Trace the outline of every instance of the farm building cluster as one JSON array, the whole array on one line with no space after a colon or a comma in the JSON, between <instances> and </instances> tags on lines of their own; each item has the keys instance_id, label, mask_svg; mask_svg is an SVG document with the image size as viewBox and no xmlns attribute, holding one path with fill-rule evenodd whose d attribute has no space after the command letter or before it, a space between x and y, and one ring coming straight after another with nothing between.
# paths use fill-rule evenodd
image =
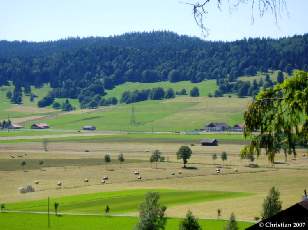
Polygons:
<instances>
[{"instance_id":1,"label":"farm building cluster","mask_svg":"<svg viewBox=\"0 0 308 230\"><path fill-rule=\"evenodd\" d=\"M19 124L14 123L10 120L5 120L1 122L0 123L0 129L20 129L24 128L24 126ZM51 127L46 123L35 123L30 126L31 129L48 129ZM86 131L95 131L96 129L96 127L92 125L86 125L80 128L83 130Z\"/></svg>"},{"instance_id":2,"label":"farm building cluster","mask_svg":"<svg viewBox=\"0 0 308 230\"><path fill-rule=\"evenodd\" d=\"M229 125L225 123L212 122L208 124L203 127L202 131L211 132L228 132L226 131L233 132L243 132L244 128L244 125L240 124L237 124L233 126L229 126Z\"/></svg>"}]
</instances>

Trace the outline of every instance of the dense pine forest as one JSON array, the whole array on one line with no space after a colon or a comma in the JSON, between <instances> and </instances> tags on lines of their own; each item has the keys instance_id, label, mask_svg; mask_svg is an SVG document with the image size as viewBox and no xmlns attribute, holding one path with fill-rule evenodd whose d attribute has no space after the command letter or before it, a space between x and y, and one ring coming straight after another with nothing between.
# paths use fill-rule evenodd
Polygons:
<instances>
[{"instance_id":1,"label":"dense pine forest","mask_svg":"<svg viewBox=\"0 0 308 230\"><path fill-rule=\"evenodd\" d=\"M278 39L279 40L265 38L247 39L232 42L212 41L205 41L195 37L181 36L171 32L156 32L130 33L111 37L69 38L64 40L41 42L9 41L0 41L0 86L12 82L16 88L8 95L14 103L18 103L22 91L30 94L31 86L39 87L46 83L50 84L52 90L48 96L41 102L41 106L50 105L55 97L70 98L78 98L85 108L95 96L101 96L105 94L105 90L126 82L155 82L168 80L172 82L187 80L194 82L200 82L207 79L216 79L219 87L216 97L235 89L242 91L242 95L255 94L247 91L253 87L257 90L259 86L255 83L251 86L237 81L238 76L249 75L255 75L258 71L265 72L269 70L279 70L290 73L295 69L300 69L308 71L308 34ZM117 103L113 99L109 99L109 104Z\"/></svg>"}]
</instances>

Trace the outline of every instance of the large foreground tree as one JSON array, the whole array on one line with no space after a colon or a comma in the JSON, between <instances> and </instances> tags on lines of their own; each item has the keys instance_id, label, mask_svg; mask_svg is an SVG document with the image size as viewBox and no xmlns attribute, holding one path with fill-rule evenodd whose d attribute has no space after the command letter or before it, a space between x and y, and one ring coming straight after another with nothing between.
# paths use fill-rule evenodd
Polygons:
<instances>
[{"instance_id":1,"label":"large foreground tree","mask_svg":"<svg viewBox=\"0 0 308 230\"><path fill-rule=\"evenodd\" d=\"M274 187L272 187L268 195L264 200L263 205L263 209L261 215L263 220L271 217L275 215L282 210L282 203L280 199L280 194L278 190Z\"/></svg>"},{"instance_id":2,"label":"large foreground tree","mask_svg":"<svg viewBox=\"0 0 308 230\"><path fill-rule=\"evenodd\" d=\"M155 192L149 192L151 193L147 193L145 197L145 201L140 205L139 218L139 222L136 226L136 230L161 230L165 229L165 227L167 219L165 216L166 206L161 205L159 201L160 197L159 193Z\"/></svg>"},{"instance_id":3,"label":"large foreground tree","mask_svg":"<svg viewBox=\"0 0 308 230\"><path fill-rule=\"evenodd\" d=\"M251 139L250 144L242 150L242 154L253 154L260 155L262 149L263 150L271 163L274 163L275 155L282 150L296 157L296 145L300 144L307 147L308 135L308 73L303 71L295 71L292 76L281 84L276 85L274 88L269 88L262 91L258 94L253 102L249 106L244 115L245 122L244 135Z\"/></svg>"}]
</instances>

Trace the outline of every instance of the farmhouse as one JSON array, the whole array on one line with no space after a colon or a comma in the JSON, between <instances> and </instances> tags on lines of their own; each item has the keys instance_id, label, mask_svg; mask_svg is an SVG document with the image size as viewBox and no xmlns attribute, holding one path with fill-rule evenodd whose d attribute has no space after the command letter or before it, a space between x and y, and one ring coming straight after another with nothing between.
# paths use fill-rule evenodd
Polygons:
<instances>
[{"instance_id":1,"label":"farmhouse","mask_svg":"<svg viewBox=\"0 0 308 230\"><path fill-rule=\"evenodd\" d=\"M91 125L85 125L87 126L83 126L82 129L85 130L92 131L96 130L96 127Z\"/></svg>"},{"instance_id":2,"label":"farmhouse","mask_svg":"<svg viewBox=\"0 0 308 230\"><path fill-rule=\"evenodd\" d=\"M231 131L238 132L243 132L244 127L245 126L241 124L238 124L234 125L231 129Z\"/></svg>"},{"instance_id":3,"label":"farmhouse","mask_svg":"<svg viewBox=\"0 0 308 230\"><path fill-rule=\"evenodd\" d=\"M36 124L32 124L31 129L48 129L49 128L48 124L44 123L34 123Z\"/></svg>"},{"instance_id":4,"label":"farmhouse","mask_svg":"<svg viewBox=\"0 0 308 230\"><path fill-rule=\"evenodd\" d=\"M204 130L208 132L219 132L226 131L231 128L229 127L230 126L225 123L218 123L213 122L209 123L209 124L205 126Z\"/></svg>"},{"instance_id":5,"label":"farmhouse","mask_svg":"<svg viewBox=\"0 0 308 230\"><path fill-rule=\"evenodd\" d=\"M201 145L204 146L217 146L218 144L218 140L216 139L202 139L200 142Z\"/></svg>"}]
</instances>

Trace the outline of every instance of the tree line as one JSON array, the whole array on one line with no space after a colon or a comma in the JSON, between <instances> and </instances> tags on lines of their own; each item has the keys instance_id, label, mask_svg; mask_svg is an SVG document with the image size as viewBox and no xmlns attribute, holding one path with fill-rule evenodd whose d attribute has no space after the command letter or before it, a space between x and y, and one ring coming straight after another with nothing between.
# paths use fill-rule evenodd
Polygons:
<instances>
[{"instance_id":1,"label":"tree line","mask_svg":"<svg viewBox=\"0 0 308 230\"><path fill-rule=\"evenodd\" d=\"M156 87L156 88L140 90L129 91L125 91L122 93L120 102L128 104L147 100L159 100L175 98L177 94L178 95L187 95L187 93L186 89L183 89L175 92L175 90L169 87L166 91L164 88L160 87ZM193 87L190 91L190 96L193 97L197 97L200 95L198 87Z\"/></svg>"}]
</instances>

